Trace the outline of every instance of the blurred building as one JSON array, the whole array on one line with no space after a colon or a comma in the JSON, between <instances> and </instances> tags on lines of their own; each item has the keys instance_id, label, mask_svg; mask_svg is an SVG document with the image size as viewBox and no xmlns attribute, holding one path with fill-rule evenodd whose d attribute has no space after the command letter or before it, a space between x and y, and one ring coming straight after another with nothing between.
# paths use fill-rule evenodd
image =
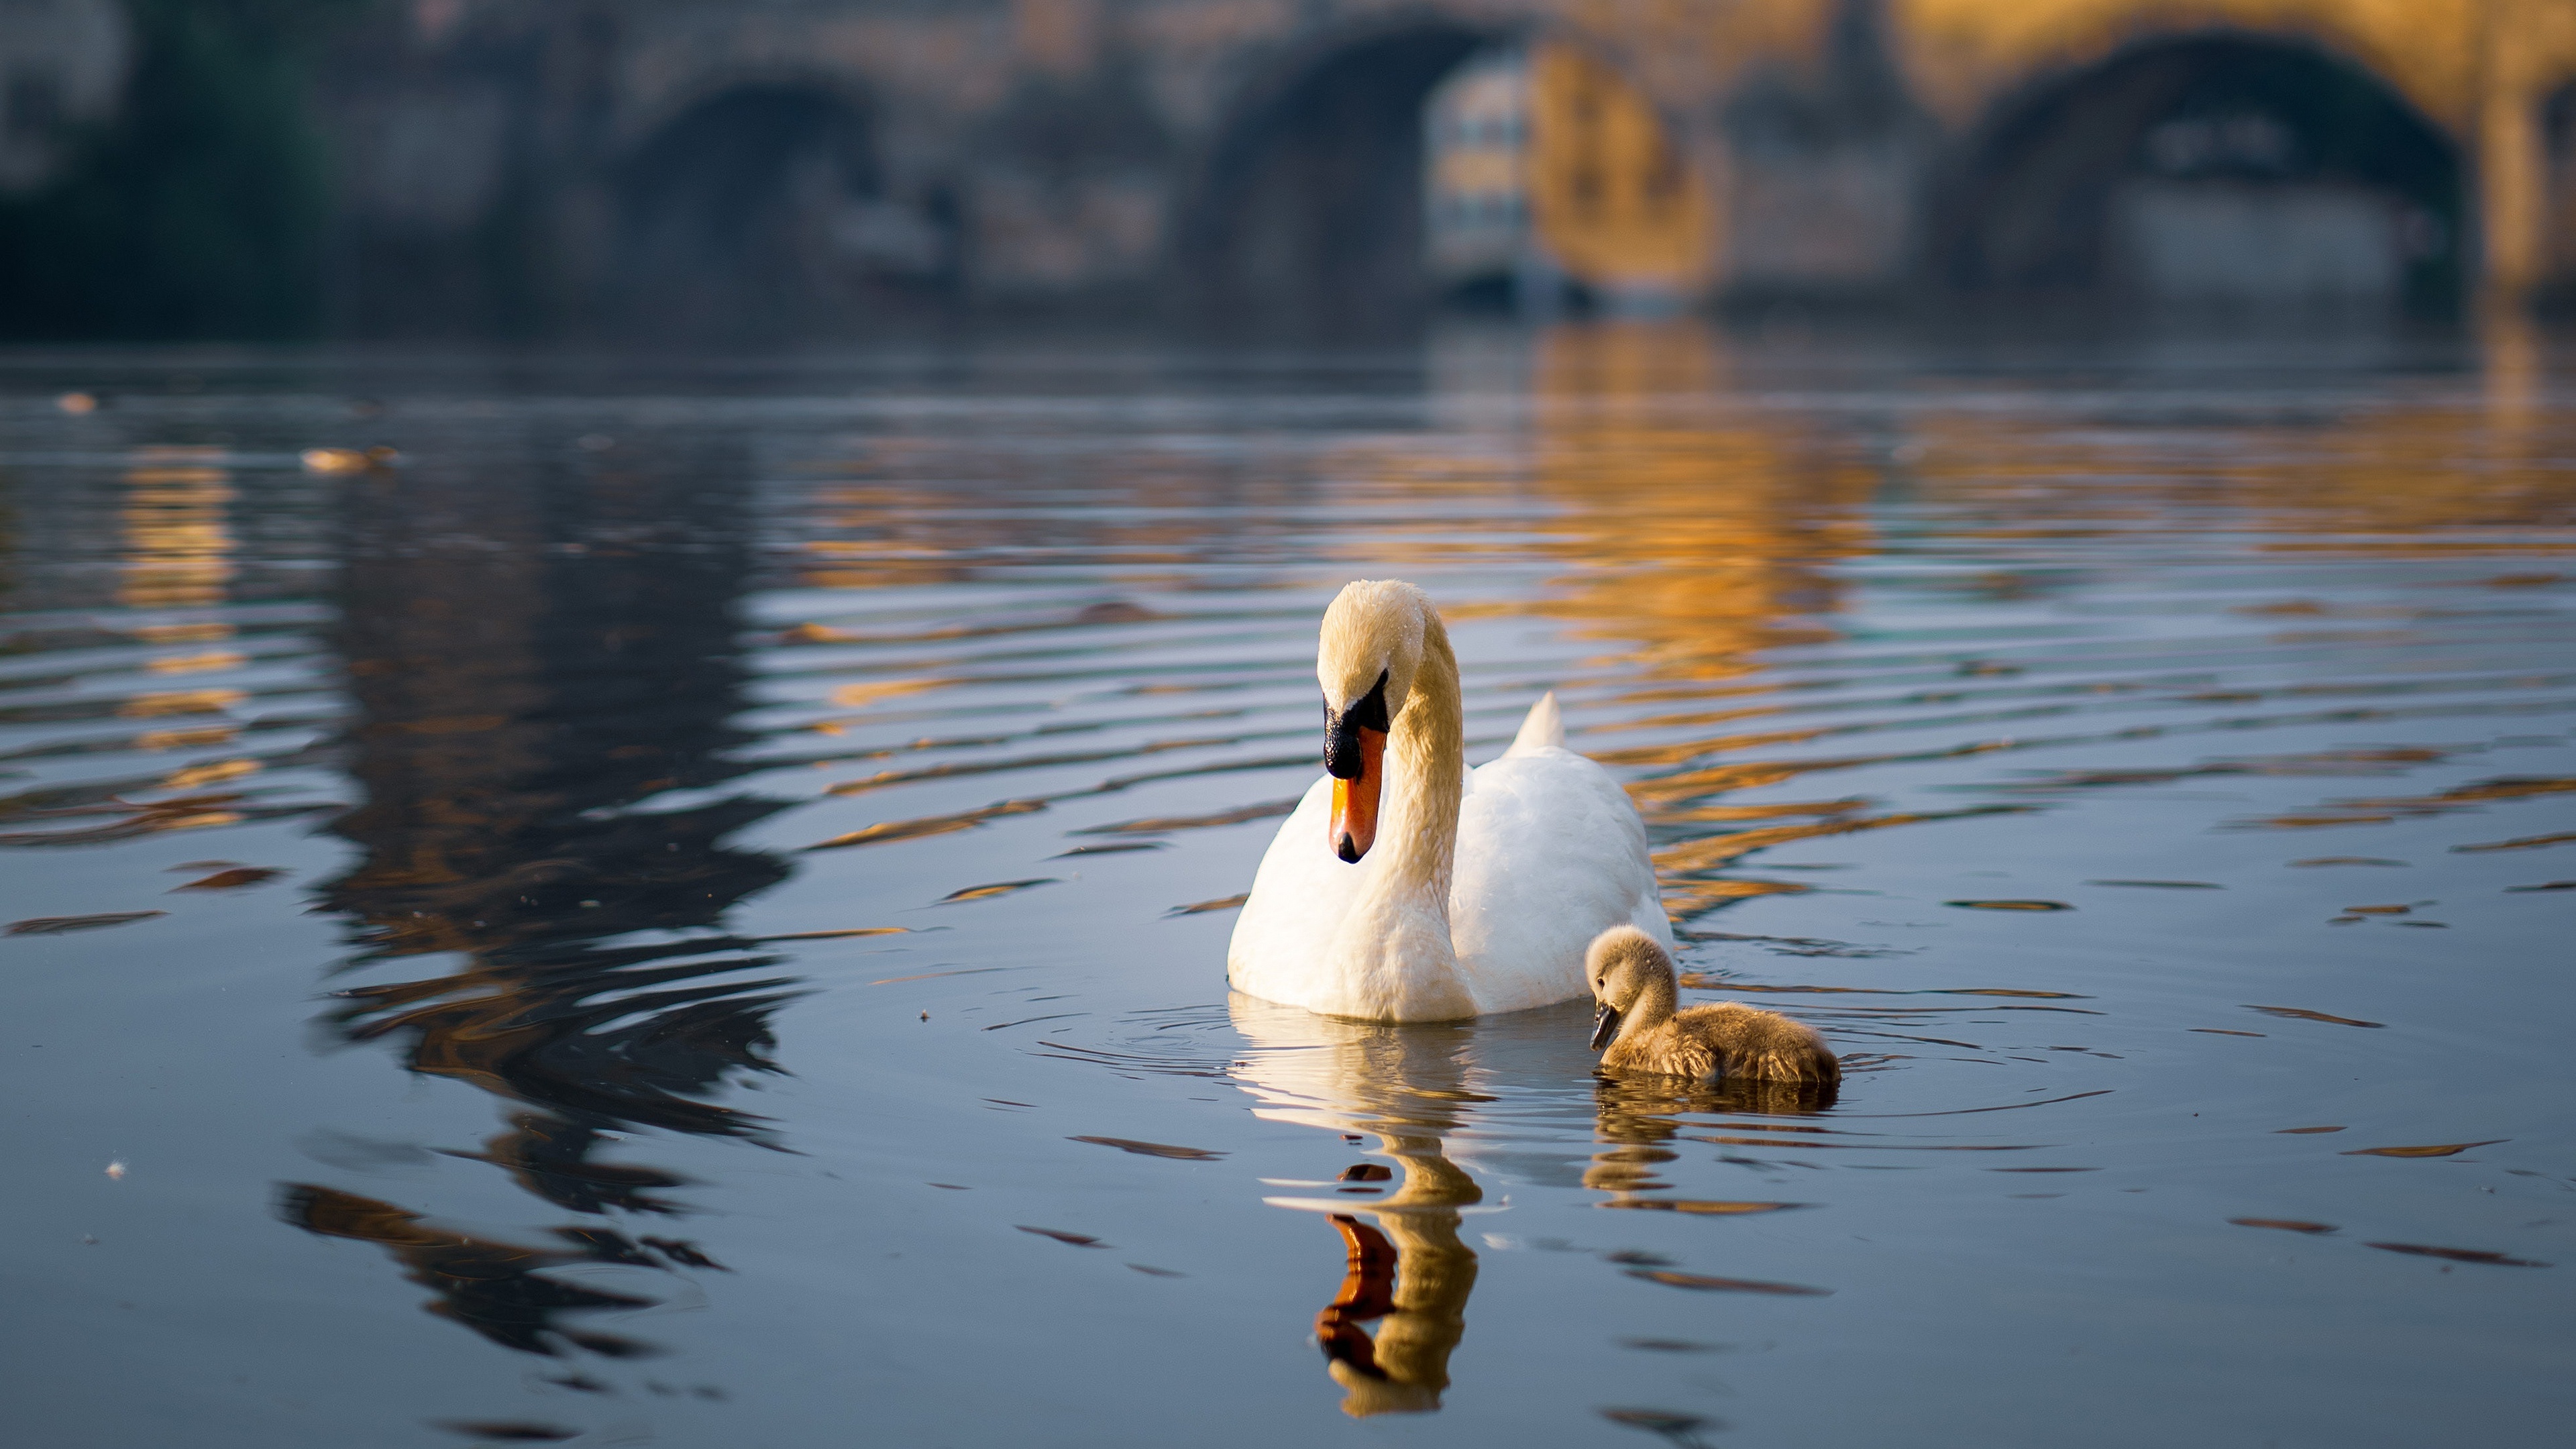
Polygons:
<instances>
[{"instance_id":1,"label":"blurred building","mask_svg":"<svg viewBox=\"0 0 2576 1449\"><path fill-rule=\"evenodd\" d=\"M1465 63L1433 89L1424 108L1425 182L1425 269L1432 284L1446 293L1514 302L1522 292L1553 283L1530 221L1526 155L1529 121L1529 68L1525 51L1507 48Z\"/></svg>"},{"instance_id":2,"label":"blurred building","mask_svg":"<svg viewBox=\"0 0 2576 1449\"><path fill-rule=\"evenodd\" d=\"M1442 295L1453 300L1507 300L1523 315L1551 315L1571 297L1617 312L1670 311L1689 304L1705 290L1712 215L1705 189L1681 161L1653 104L1615 70L1568 43L1543 41L1488 51L1468 60L1435 88L1425 102L1425 270Z\"/></svg>"},{"instance_id":3,"label":"blurred building","mask_svg":"<svg viewBox=\"0 0 2576 1449\"><path fill-rule=\"evenodd\" d=\"M2576 0L1664 0L944 0L415 0L362 9L323 67L318 94L340 176L334 314L354 333L844 337L950 315L1182 315L1220 325L1355 333L1404 325L1449 289L1556 271L1610 300L1946 307L1992 317L2170 308L2378 314L2576 291ZM49 5L95 14L106 0L10 0L0 34Z\"/></svg>"},{"instance_id":4,"label":"blurred building","mask_svg":"<svg viewBox=\"0 0 2576 1449\"><path fill-rule=\"evenodd\" d=\"M50 179L69 158L69 143L79 127L106 119L116 110L130 61L130 28L118 0L0 0L0 194L26 191Z\"/></svg>"}]
</instances>

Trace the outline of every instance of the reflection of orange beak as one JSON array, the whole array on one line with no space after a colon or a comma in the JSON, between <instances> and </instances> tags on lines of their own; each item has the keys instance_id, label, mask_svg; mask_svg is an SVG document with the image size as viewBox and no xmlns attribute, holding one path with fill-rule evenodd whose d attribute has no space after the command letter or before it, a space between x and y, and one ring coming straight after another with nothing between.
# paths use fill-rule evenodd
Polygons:
<instances>
[{"instance_id":1,"label":"reflection of orange beak","mask_svg":"<svg viewBox=\"0 0 2576 1449\"><path fill-rule=\"evenodd\" d=\"M1344 1282L1334 1301L1316 1316L1316 1336L1327 1358L1348 1364L1371 1378L1385 1380L1389 1375L1376 1361L1374 1340L1360 1324L1392 1313L1399 1255L1383 1233L1347 1215L1336 1214L1331 1217L1346 1243L1347 1268Z\"/></svg>"},{"instance_id":2,"label":"reflection of orange beak","mask_svg":"<svg viewBox=\"0 0 2576 1449\"><path fill-rule=\"evenodd\" d=\"M1354 730L1359 743L1361 769L1356 779L1335 778L1329 842L1340 860L1356 864L1372 847L1376 833L1383 777L1382 758L1388 734L1362 726Z\"/></svg>"}]
</instances>

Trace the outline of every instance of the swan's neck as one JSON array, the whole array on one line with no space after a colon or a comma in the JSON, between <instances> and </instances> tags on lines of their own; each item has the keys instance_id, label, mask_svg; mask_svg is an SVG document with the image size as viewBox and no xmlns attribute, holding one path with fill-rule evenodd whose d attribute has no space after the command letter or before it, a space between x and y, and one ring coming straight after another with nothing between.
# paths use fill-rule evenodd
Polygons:
<instances>
[{"instance_id":1,"label":"swan's neck","mask_svg":"<svg viewBox=\"0 0 2576 1449\"><path fill-rule=\"evenodd\" d=\"M1385 889L1412 898L1447 922L1463 787L1463 718L1458 667L1444 628L1435 614L1426 620L1423 662L1409 699L1392 724L1388 742L1386 791L1393 796L1383 846L1390 853L1380 878Z\"/></svg>"},{"instance_id":2,"label":"swan's neck","mask_svg":"<svg viewBox=\"0 0 2576 1449\"><path fill-rule=\"evenodd\" d=\"M1346 1014L1393 1021L1455 1020L1476 1015L1478 1006L1463 977L1450 930L1450 901L1463 790L1463 730L1457 664L1445 631L1435 614L1425 620L1423 660L1404 707L1390 723L1379 837L1366 863L1373 871L1342 924L1334 946L1337 965L1347 976Z\"/></svg>"},{"instance_id":3,"label":"swan's neck","mask_svg":"<svg viewBox=\"0 0 2576 1449\"><path fill-rule=\"evenodd\" d=\"M1658 974L1646 981L1637 1000L1623 1013L1617 1040L1629 1040L1655 1030L1673 1018L1677 1009L1678 992L1676 980L1670 974Z\"/></svg>"}]
</instances>

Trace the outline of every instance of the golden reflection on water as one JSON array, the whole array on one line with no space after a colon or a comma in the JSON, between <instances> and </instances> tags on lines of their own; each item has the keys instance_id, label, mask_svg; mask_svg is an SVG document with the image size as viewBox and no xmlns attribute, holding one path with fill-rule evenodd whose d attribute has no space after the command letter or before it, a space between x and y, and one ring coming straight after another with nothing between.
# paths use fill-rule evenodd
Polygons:
<instances>
[{"instance_id":1,"label":"golden reflection on water","mask_svg":"<svg viewBox=\"0 0 2576 1449\"><path fill-rule=\"evenodd\" d=\"M227 516L236 495L222 448L142 448L124 475L125 493L118 515L122 540L117 603L132 608L202 608L222 603L237 569L232 559L236 545ZM199 624L189 638L210 639L229 636L229 625ZM241 662L238 655L217 655L218 662L194 667L223 668Z\"/></svg>"},{"instance_id":2,"label":"golden reflection on water","mask_svg":"<svg viewBox=\"0 0 2576 1449\"><path fill-rule=\"evenodd\" d=\"M2537 427L2497 429L2493 410L2463 404L2404 408L2385 406L2280 417L2231 430L2227 450L2177 456L2146 428L2077 426L2077 421L1926 410L1910 423L1908 482L1949 515L1944 533L1963 541L2067 540L2185 534L2216 526L2269 535L2256 548L2267 553L2367 558L2563 552L2556 535L2516 536L2513 530L2562 526L2576 498L2576 478L2543 457L2551 442Z\"/></svg>"},{"instance_id":3,"label":"golden reflection on water","mask_svg":"<svg viewBox=\"0 0 2576 1449\"><path fill-rule=\"evenodd\" d=\"M1832 638L1814 619L1841 607L1833 564L1872 548L1870 524L1859 508L1876 480L1806 423L1733 410L1711 415L1704 398L1725 381L1719 340L1705 324L1683 321L1556 329L1541 338L1531 371L1531 476L1538 492L1561 508L1540 547L1568 570L1549 579L1550 594L1517 613L1575 622L1577 636L1618 642L1609 659L1623 678L1649 682L1621 693L1631 700L1707 698L1704 686L1742 678L1760 650Z\"/></svg>"}]
</instances>

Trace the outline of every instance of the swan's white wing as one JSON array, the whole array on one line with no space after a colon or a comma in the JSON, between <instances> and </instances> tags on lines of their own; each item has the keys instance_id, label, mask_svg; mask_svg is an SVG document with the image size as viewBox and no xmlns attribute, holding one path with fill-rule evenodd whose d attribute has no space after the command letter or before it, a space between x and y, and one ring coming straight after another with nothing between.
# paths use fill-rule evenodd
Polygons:
<instances>
[{"instance_id":1,"label":"swan's white wing","mask_svg":"<svg viewBox=\"0 0 2576 1449\"><path fill-rule=\"evenodd\" d=\"M1567 749L1521 742L1507 755L1476 770L1462 809L1450 927L1463 973L1483 1014L1525 1009L1588 994L1581 968L1585 949L1599 931L1620 923L1634 924L1669 946L1673 938L1658 895L1643 824L1625 793L1600 765Z\"/></svg>"},{"instance_id":2,"label":"swan's white wing","mask_svg":"<svg viewBox=\"0 0 2576 1449\"><path fill-rule=\"evenodd\" d=\"M1333 781L1320 775L1281 828L1263 857L1247 900L1238 916L1229 947L1228 977L1235 989L1272 1002L1306 1005L1335 997L1339 983L1327 979L1327 955L1333 936L1372 869L1372 859L1351 865L1336 858L1327 844Z\"/></svg>"}]
</instances>

